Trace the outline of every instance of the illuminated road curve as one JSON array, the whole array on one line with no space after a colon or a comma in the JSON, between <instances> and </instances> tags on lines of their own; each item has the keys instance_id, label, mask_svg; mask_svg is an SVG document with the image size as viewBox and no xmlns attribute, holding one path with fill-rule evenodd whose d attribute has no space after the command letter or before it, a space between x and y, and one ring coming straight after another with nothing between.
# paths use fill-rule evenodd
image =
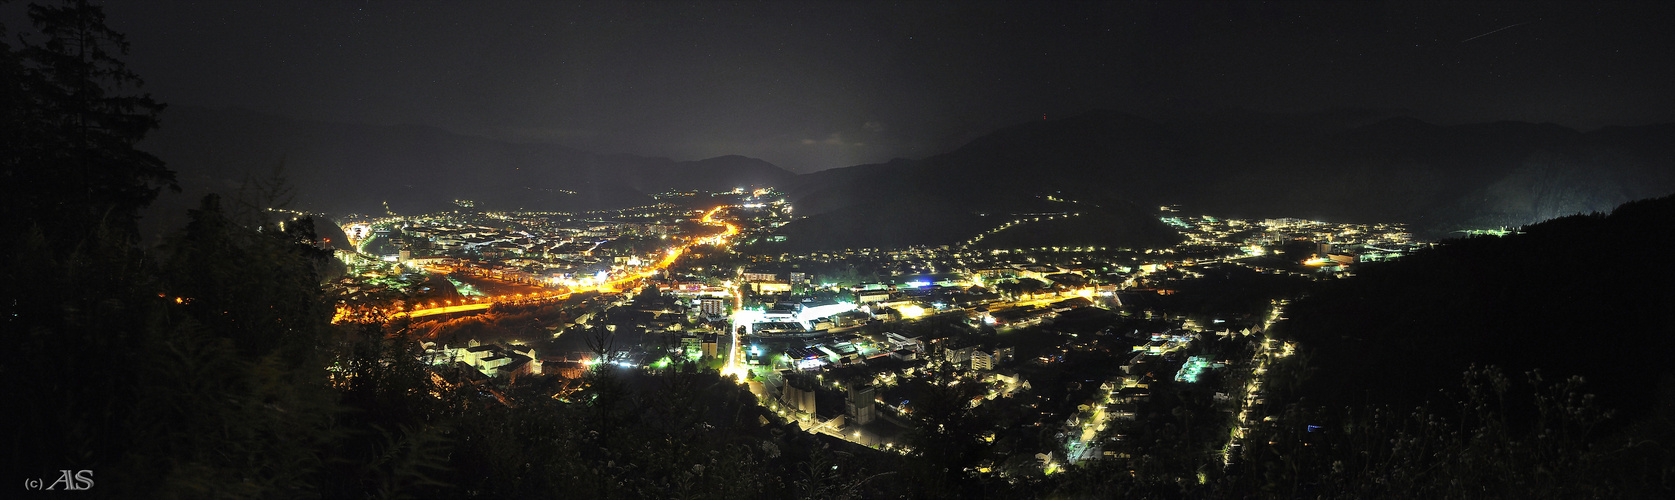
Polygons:
<instances>
[{"instance_id":1,"label":"illuminated road curve","mask_svg":"<svg viewBox=\"0 0 1675 500\"><path fill-rule=\"evenodd\" d=\"M619 286L652 276L671 265L693 245L702 244L725 245L731 237L739 233L738 227L730 222L714 220L714 216L728 205L713 207L699 221L706 224L723 226L725 231L721 234L694 240L683 245L670 248L666 253L665 257L655 264L644 268L639 272L615 279L596 286L574 289L570 292L543 298L517 299L502 299L506 301L520 302L530 300L563 300L575 293L594 291L607 292L619 291ZM405 313L409 317L416 317L486 309L497 301L492 300L487 302L416 309ZM333 323L342 321L350 316L350 311L340 310Z\"/></svg>"},{"instance_id":2,"label":"illuminated road curve","mask_svg":"<svg viewBox=\"0 0 1675 500\"><path fill-rule=\"evenodd\" d=\"M439 314L488 309L492 303L481 303L452 306L448 306L416 310L410 313L408 317L419 317Z\"/></svg>"}]
</instances>

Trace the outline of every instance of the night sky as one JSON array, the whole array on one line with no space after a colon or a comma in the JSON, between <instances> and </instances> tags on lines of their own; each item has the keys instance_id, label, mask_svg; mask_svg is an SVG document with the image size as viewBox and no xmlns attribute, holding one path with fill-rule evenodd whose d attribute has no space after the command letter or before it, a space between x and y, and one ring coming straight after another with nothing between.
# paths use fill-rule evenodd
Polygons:
<instances>
[{"instance_id":1,"label":"night sky","mask_svg":"<svg viewBox=\"0 0 1675 500\"><path fill-rule=\"evenodd\" d=\"M1234 107L1263 111L1302 112L1345 107L1396 109L1439 124L1508 119L1555 123L1586 130L1605 125L1675 121L1675 2L1511 3L1479 4L1392 2L1255 3L1243 2L934 4L929 2L789 3L328 2L323 1L110 2L108 23L131 38L130 63L158 99L178 105L244 108L302 118L387 124L413 123L499 139L559 143L583 149L696 159L732 153L765 159L796 172L936 154L1003 125L1106 107L1153 117ZM11 33L23 31L16 2L3 7Z\"/></svg>"}]
</instances>

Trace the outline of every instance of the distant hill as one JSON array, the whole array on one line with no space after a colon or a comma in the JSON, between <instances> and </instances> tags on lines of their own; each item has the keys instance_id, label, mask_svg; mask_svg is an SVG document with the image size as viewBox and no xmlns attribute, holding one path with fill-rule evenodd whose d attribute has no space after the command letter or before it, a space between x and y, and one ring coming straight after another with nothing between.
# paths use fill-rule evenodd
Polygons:
<instances>
[{"instance_id":1,"label":"distant hill","mask_svg":"<svg viewBox=\"0 0 1675 500\"><path fill-rule=\"evenodd\" d=\"M1167 187L1178 171L1179 152L1169 147L1169 139L1154 122L1113 113L1098 112L1059 121L1030 123L1011 127L972 142L952 152L921 160L896 160L888 163L841 168L800 176L790 188L797 211L813 216L784 226L788 247L827 246L824 242L909 242L913 244L952 244L1013 219L1012 214L1070 212L1088 214L1079 220L1079 231L1049 231L1040 239L1019 244L1048 246L1078 244L1139 248L1170 245L1179 237L1129 200L1145 199L1146 190ZM874 246L869 244L844 243L848 246Z\"/></svg>"},{"instance_id":2,"label":"distant hill","mask_svg":"<svg viewBox=\"0 0 1675 500\"><path fill-rule=\"evenodd\" d=\"M418 213L457 208L453 199L474 200L481 209L573 210L633 206L651 201L647 195L675 188L721 190L743 185L787 185L794 174L764 161L738 156L726 156L697 161L678 161L629 155L595 154L554 145L510 143L457 134L422 126L379 126L298 120L241 110L170 107L162 118L163 124L141 147L166 160L188 192L235 190L247 175L264 176L282 162L288 179L297 189L296 207L313 211L381 213L384 201L398 213Z\"/></svg>"},{"instance_id":3,"label":"distant hill","mask_svg":"<svg viewBox=\"0 0 1675 500\"><path fill-rule=\"evenodd\" d=\"M975 211L1017 210L1008 199L1053 194L1099 206L1125 201L1144 207L1183 203L1189 211L1241 217L1301 217L1338 221L1394 221L1411 223L1429 237L1461 228L1515 226L1573 213L1605 210L1624 202L1675 191L1675 126L1611 127L1586 134L1555 125L1511 122L1441 126L1387 112L1364 110L1303 115L1226 112L1153 120L1111 111L1095 111L1069 118L1020 124L980 138L952 152L924 159L836 169L798 177L792 191L802 213L821 214L912 198L923 204L948 203Z\"/></svg>"},{"instance_id":4,"label":"distant hill","mask_svg":"<svg viewBox=\"0 0 1675 500\"><path fill-rule=\"evenodd\" d=\"M1286 311L1291 320L1276 327L1284 335L1296 338L1313 371L1302 392L1316 401L1365 402L1411 405L1436 397L1438 389L1459 389L1460 375L1470 363L1499 365L1514 380L1522 381L1526 370L1539 369L1551 381L1577 374L1586 377L1589 392L1600 393L1602 406L1636 413L1648 410L1659 394L1675 394L1675 378L1662 368L1675 352L1670 316L1675 309L1675 289L1668 287L1675 265L1665 254L1675 243L1675 195L1628 203L1607 214L1568 216L1527 227L1524 234L1448 241L1438 247L1396 261L1364 265L1353 279L1330 282Z\"/></svg>"},{"instance_id":5,"label":"distant hill","mask_svg":"<svg viewBox=\"0 0 1675 500\"><path fill-rule=\"evenodd\" d=\"M1028 123L1010 127L978 139L954 151L922 160L898 160L882 165L868 165L829 170L799 177L792 188L800 211L820 213L849 206L905 198L943 198L963 200L968 208L983 209L992 204L1015 205L1017 199L1053 194L1081 201L1144 200L1148 191L1163 188L1178 175L1183 154L1166 131L1153 121L1110 112L1096 112L1068 119Z\"/></svg>"}]
</instances>

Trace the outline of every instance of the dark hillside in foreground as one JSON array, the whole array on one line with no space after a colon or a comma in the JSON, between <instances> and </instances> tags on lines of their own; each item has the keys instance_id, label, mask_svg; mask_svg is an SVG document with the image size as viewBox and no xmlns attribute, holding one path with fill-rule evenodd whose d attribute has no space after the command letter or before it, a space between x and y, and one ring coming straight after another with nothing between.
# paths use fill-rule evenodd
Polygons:
<instances>
[{"instance_id":1,"label":"dark hillside in foreground","mask_svg":"<svg viewBox=\"0 0 1675 500\"><path fill-rule=\"evenodd\" d=\"M1354 278L1331 283L1290 308L1279 332L1297 339L1313 371L1301 392L1316 404L1392 403L1400 407L1436 398L1439 389L1459 389L1460 375L1471 363L1498 365L1518 381L1526 370L1539 369L1549 381L1577 374L1586 378L1588 391L1601 395L1599 405L1641 415L1656 403L1654 396L1675 383L1666 367L1675 351L1671 314L1675 312L1675 264L1667 254L1675 244L1675 196L1626 203L1609 214L1567 216L1527 227L1524 234L1454 240L1398 261L1364 266Z\"/></svg>"}]
</instances>

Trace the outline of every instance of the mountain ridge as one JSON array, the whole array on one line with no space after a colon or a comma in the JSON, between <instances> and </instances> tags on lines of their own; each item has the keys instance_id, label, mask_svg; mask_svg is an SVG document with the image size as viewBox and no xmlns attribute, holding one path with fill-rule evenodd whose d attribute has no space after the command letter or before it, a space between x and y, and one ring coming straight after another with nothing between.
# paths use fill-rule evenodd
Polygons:
<instances>
[{"instance_id":1,"label":"mountain ridge","mask_svg":"<svg viewBox=\"0 0 1675 500\"><path fill-rule=\"evenodd\" d=\"M450 208L454 199L472 199L494 209L582 209L638 205L650 200L647 195L673 188L729 188L741 184L785 184L794 174L761 160L734 155L687 161L622 154L597 154L554 144L511 142L455 133L426 125L370 125L304 120L246 110L181 107L168 110L161 127L142 146L167 160L189 191L235 189L245 175L262 176L283 162L288 179L299 188L298 205L311 210L342 213L379 211L384 200L401 212L414 213Z\"/></svg>"},{"instance_id":2,"label":"mountain ridge","mask_svg":"<svg viewBox=\"0 0 1675 500\"><path fill-rule=\"evenodd\" d=\"M1131 217L1139 208L1178 203L1190 211L1233 217L1293 217L1352 222L1409 222L1433 238L1461 228L1515 226L1568 214L1606 210L1627 201L1675 191L1675 124L1605 127L1584 133L1557 125L1507 121L1442 126L1383 109L1294 114L1231 111L1151 118L1101 108L1055 120L1029 121L1001 128L937 155L794 174L765 161L736 155L686 161L621 154L597 154L547 143L516 143L454 133L425 125L363 125L301 120L243 110L182 107L168 110L161 129L143 144L179 171L182 185L196 191L235 190L245 176L263 176L281 162L299 191L296 208L332 212L380 212L384 201L401 214L454 209L453 199L469 199L488 209L575 210L633 206L651 201L648 195L669 189L727 190L751 185L783 187L801 215L868 217L864 213L999 213L1065 210L1039 201L1048 195ZM830 239L863 235L868 225L848 222ZM815 221L787 224L788 231L812 234L821 230Z\"/></svg>"}]
</instances>

